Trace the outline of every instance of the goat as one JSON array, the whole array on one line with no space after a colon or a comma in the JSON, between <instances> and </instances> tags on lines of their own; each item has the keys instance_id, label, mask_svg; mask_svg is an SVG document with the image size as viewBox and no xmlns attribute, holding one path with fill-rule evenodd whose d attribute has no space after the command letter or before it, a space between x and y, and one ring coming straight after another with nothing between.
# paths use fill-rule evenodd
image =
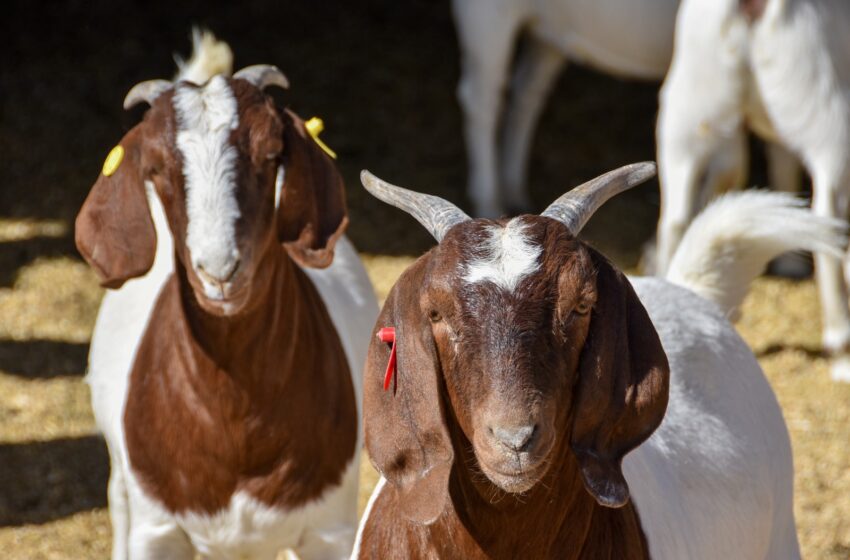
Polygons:
<instances>
[{"instance_id":1,"label":"goat","mask_svg":"<svg viewBox=\"0 0 850 560\"><path fill-rule=\"evenodd\" d=\"M564 195L540 215L497 220L471 219L447 201L387 184L364 171L361 181L374 196L413 215L439 243L410 266L393 287L375 326L395 328L395 385L392 391L381 390L390 349L373 337L364 377L364 427L369 456L382 477L362 518L352 558L623 558L690 559L799 557L793 510L793 470L790 440L778 403L753 354L725 317L735 309L756 272L781 251L800 248L838 252L842 242L837 221L814 217L788 194L752 193L713 206L693 225L666 279L627 278L599 253L575 238L586 221L607 198L655 175L653 164L637 164L609 173Z\"/></svg>"},{"instance_id":2,"label":"goat","mask_svg":"<svg viewBox=\"0 0 850 560\"><path fill-rule=\"evenodd\" d=\"M92 336L88 376L96 422L107 440L111 464L108 493L113 535L113 559L136 558L275 558L280 549L291 549L302 558L344 558L350 553L356 530L360 442L359 429L360 373L378 304L358 255L343 234L348 222L342 177L294 112L278 108L264 90L270 86L287 86L286 78L276 67L259 65L201 82L153 80L135 86L124 101L126 109L144 101L150 105L142 121L127 133L110 156L76 219L76 245L107 288ZM190 61L187 66L203 72L203 66Z\"/></svg>"},{"instance_id":3,"label":"goat","mask_svg":"<svg viewBox=\"0 0 850 560\"><path fill-rule=\"evenodd\" d=\"M462 75L457 94L464 114L464 129L469 168L468 193L477 216L498 217L508 210L528 210L531 206L525 187L529 154L535 127L548 94L568 59L616 76L649 80L661 80L667 71L673 51L675 21L679 0L609 0L594 2L578 2L574 0L535 1L453 0L453 11L461 51ZM793 191L798 188L797 160L780 147L771 146L768 155L771 183L781 190ZM526 39L515 66L511 69L516 38L523 31ZM512 73L509 98L502 119L503 93L508 73ZM501 144L496 140L501 120L502 127ZM732 179L742 182L743 176Z\"/></svg>"},{"instance_id":4,"label":"goat","mask_svg":"<svg viewBox=\"0 0 850 560\"><path fill-rule=\"evenodd\" d=\"M813 213L825 217L845 217L850 185L850 4L841 0L684 0L679 13L673 61L661 92L657 136L662 205L657 235L657 272L665 273L688 222L708 197L736 182L728 178L740 175L746 158L743 154L745 127L799 155L813 178ZM822 305L825 348L833 354L832 375L835 380L850 381L850 312L841 260L823 252L815 256L816 274ZM726 162L718 169L716 161Z\"/></svg>"}]
</instances>

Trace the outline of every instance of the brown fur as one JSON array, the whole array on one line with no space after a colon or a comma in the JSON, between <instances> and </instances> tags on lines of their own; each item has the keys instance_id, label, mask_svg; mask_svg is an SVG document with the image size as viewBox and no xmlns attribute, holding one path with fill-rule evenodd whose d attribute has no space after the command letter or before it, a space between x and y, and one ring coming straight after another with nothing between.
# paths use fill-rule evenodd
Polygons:
<instances>
[{"instance_id":1,"label":"brown fur","mask_svg":"<svg viewBox=\"0 0 850 560\"><path fill-rule=\"evenodd\" d=\"M175 145L176 118L170 91L159 96L141 122L121 142L128 154L113 177L99 177L77 220L77 246L110 288L148 271L154 258L155 234L144 192L144 180L150 180L162 202L174 240L175 272L167 281L155 305L131 372L123 423L131 466L147 492L175 512L191 511L212 513L227 505L233 493L243 490L266 505L294 509L319 496L329 486L338 484L355 451L357 424L356 402L348 365L337 333L314 286L290 258L306 266L325 267L332 261L334 244L348 224L343 182L334 164L305 132L297 114L277 109L270 98L244 80L230 80L239 111L239 125L229 140L236 147L237 199L241 218L235 223L242 264L227 293L227 306L207 299L185 241L188 221L182 158ZM274 183L279 164L287 166L280 210L274 209Z\"/></svg>"},{"instance_id":2,"label":"brown fur","mask_svg":"<svg viewBox=\"0 0 850 560\"><path fill-rule=\"evenodd\" d=\"M762 15L766 7L768 0L739 0L739 7L742 12L747 18L751 22L758 20Z\"/></svg>"},{"instance_id":3,"label":"brown fur","mask_svg":"<svg viewBox=\"0 0 850 560\"><path fill-rule=\"evenodd\" d=\"M385 344L372 342L364 380L365 439L372 461L388 482L372 509L362 534L360 558L648 558L648 549L620 467L623 456L647 438L660 423L666 409L669 368L655 329L626 278L599 254L572 238L563 225L547 218L525 217L528 238L543 248L540 270L524 279L512 294L487 283L466 284L462 278L466 260L480 248L488 221L477 220L454 227L440 245L410 267L393 288L377 324L397 328L398 384L396 394L382 391L380 380L389 355ZM514 478L502 478L497 467L511 466L511 457L502 460L486 429L494 423L535 423L539 432L524 452L528 463ZM516 493L502 490L518 481L529 488Z\"/></svg>"},{"instance_id":4,"label":"brown fur","mask_svg":"<svg viewBox=\"0 0 850 560\"><path fill-rule=\"evenodd\" d=\"M161 295L144 338L130 380L124 423L131 466L147 491L176 513L188 510L212 513L227 505L232 494L243 490L267 505L291 509L319 496L329 486L338 484L355 451L357 421L354 392L344 352L319 295L307 277L282 254L263 305L237 318L217 318L201 312L184 282L173 276Z\"/></svg>"}]
</instances>

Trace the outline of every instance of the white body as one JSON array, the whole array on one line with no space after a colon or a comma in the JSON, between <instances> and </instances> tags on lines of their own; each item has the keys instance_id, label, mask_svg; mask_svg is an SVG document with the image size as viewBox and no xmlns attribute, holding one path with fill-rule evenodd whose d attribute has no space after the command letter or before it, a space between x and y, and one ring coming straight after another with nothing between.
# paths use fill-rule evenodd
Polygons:
<instances>
[{"instance_id":1,"label":"white body","mask_svg":"<svg viewBox=\"0 0 850 560\"><path fill-rule=\"evenodd\" d=\"M813 178L813 209L818 216L845 217L850 188L850 4L844 0L767 0L764 13L752 23L739 11L738 0L684 0L678 17L674 59L661 93L658 127L658 156L662 196L662 212L658 232L658 268L663 274L690 219L708 197L740 182L746 163L744 140L747 126L763 137L779 143L800 157ZM838 354L832 370L834 379L850 380L850 312L847 305L847 290L840 260L832 255L817 255L816 270L824 317L824 347Z\"/></svg>"},{"instance_id":2,"label":"white body","mask_svg":"<svg viewBox=\"0 0 850 560\"><path fill-rule=\"evenodd\" d=\"M129 466L123 424L123 415L130 373L137 348L162 285L173 269L172 239L159 199L147 190L158 238L155 265L145 277L129 281L119 290L106 292L93 333L87 381L91 388L95 418L108 443L111 461L109 504L113 527L113 559L194 558L194 548L206 558L241 558L274 559L280 549L292 549L300 558L343 558L348 555L354 538L361 441L358 433L357 450L339 487L329 490L319 499L300 509L286 512L265 507L245 495L235 494L229 507L213 516L201 515L173 516L143 491ZM353 246L344 236L337 244L333 264L325 270L305 269L322 297L345 351L354 386L360 416L362 370L371 331L377 316L378 307L370 281Z\"/></svg>"},{"instance_id":3,"label":"white body","mask_svg":"<svg viewBox=\"0 0 850 560\"><path fill-rule=\"evenodd\" d=\"M535 127L547 96L567 60L579 62L616 76L658 80L664 77L673 55L675 21L679 0L602 0L594 2L575 0L454 0L453 6L462 56L462 73L458 93L465 120L465 133L469 170L468 192L477 216L495 217L518 210L531 210L525 186L528 160ZM799 165L793 155L780 146L770 144L768 155L770 181L781 190L796 190L799 185ZM743 170L736 174L723 174L731 164L725 159L739 157L735 165L746 167L743 145L731 153L720 153L711 165L724 183L736 186L744 181ZM515 67L511 68L515 45L519 34L526 35ZM507 85L510 94L503 100ZM501 141L497 136L501 125Z\"/></svg>"},{"instance_id":4,"label":"white body","mask_svg":"<svg viewBox=\"0 0 850 560\"><path fill-rule=\"evenodd\" d=\"M839 254L843 248L842 222L816 217L790 194L762 192L735 193L713 203L691 224L668 272L668 278L634 277L630 280L657 330L670 364L669 404L661 425L646 442L624 458L623 470L654 560L795 559L800 557L793 511L793 461L789 436L778 402L753 353L726 318L733 314L745 296L747 287L771 259L788 250L807 250ZM362 532L374 501L387 482L382 478L359 525ZM509 259L524 262L527 252Z\"/></svg>"}]
</instances>

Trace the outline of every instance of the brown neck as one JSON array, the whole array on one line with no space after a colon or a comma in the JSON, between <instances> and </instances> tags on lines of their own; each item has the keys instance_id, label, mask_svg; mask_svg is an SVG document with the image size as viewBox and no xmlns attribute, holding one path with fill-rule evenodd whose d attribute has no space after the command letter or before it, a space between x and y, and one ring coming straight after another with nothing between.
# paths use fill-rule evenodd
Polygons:
<instances>
[{"instance_id":1,"label":"brown neck","mask_svg":"<svg viewBox=\"0 0 850 560\"><path fill-rule=\"evenodd\" d=\"M203 311L195 300L184 269L178 264L175 277L166 284L153 312L130 379L124 421L130 464L146 489L171 511L217 512L228 505L233 494L242 491L270 507L295 508L317 498L330 487L338 485L355 452L358 425L354 389L343 348L319 294L305 274L288 257L280 246L262 265L263 274L253 277L257 290L243 313L221 318Z\"/></svg>"},{"instance_id":2,"label":"brown neck","mask_svg":"<svg viewBox=\"0 0 850 560\"><path fill-rule=\"evenodd\" d=\"M648 550L636 511L631 503L622 508L613 509L600 506L584 487L578 465L565 441L554 452L554 466L534 488L522 495L508 494L493 485L479 470L471 445L458 427L454 426L451 430L457 455L450 483L452 505L476 552L488 558L512 558L523 557L573 559L585 558L602 559L648 559ZM471 549L468 557L477 556Z\"/></svg>"},{"instance_id":3,"label":"brown neck","mask_svg":"<svg viewBox=\"0 0 850 560\"><path fill-rule=\"evenodd\" d=\"M274 344L276 352L279 347L290 348L298 335L298 327L303 328L304 321L310 321L310 316L303 309L306 297L302 292L306 288L301 278L302 274L281 246L272 246L265 252L252 281L252 295L244 308L234 315L221 316L210 313L201 307L189 282L184 265L178 260L176 264L176 272L183 312L193 336L210 359L222 370L234 375L246 374L245 365L251 363L257 364L255 359L246 360L246 356L268 355L266 345Z\"/></svg>"}]
</instances>

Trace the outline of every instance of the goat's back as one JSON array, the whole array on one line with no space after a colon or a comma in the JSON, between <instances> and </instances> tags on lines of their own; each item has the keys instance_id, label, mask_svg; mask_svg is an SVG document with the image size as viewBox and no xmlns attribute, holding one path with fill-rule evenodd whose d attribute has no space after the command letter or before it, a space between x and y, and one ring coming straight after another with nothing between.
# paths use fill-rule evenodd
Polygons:
<instances>
[{"instance_id":1,"label":"goat's back","mask_svg":"<svg viewBox=\"0 0 850 560\"><path fill-rule=\"evenodd\" d=\"M777 400L751 350L713 304L687 290L655 278L631 279L659 334L671 365L670 398L665 420L649 440L624 459L624 471L654 559L745 558L799 558L793 514L793 464L789 437Z\"/></svg>"}]
</instances>

